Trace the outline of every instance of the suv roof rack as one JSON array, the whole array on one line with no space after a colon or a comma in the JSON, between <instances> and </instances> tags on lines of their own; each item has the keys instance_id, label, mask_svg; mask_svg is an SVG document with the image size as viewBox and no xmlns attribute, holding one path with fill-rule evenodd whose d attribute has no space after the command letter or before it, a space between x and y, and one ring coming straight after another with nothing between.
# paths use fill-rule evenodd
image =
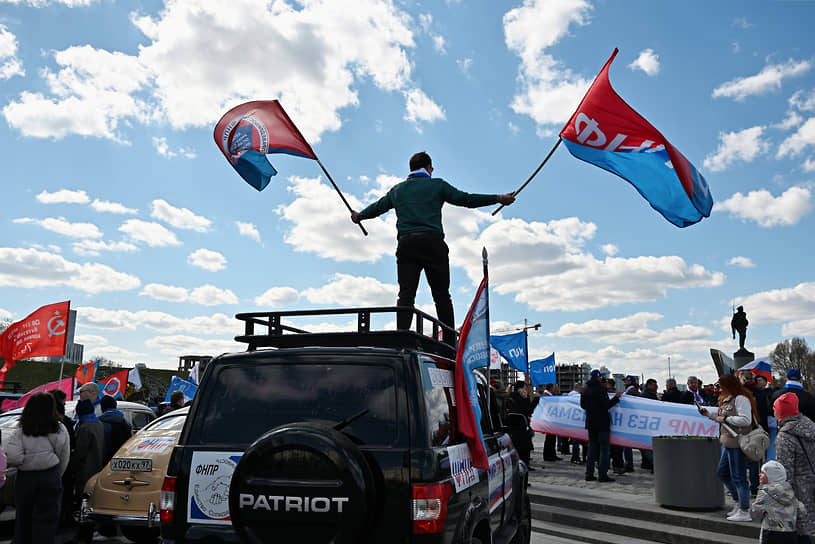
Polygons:
<instances>
[{"instance_id":1,"label":"suv roof rack","mask_svg":"<svg viewBox=\"0 0 815 544\"><path fill-rule=\"evenodd\" d=\"M450 358L455 358L456 348L438 339L440 331L445 330L457 334L453 329L427 314L414 308L402 307L369 307L365 308L349 308L239 313L235 317L245 323L245 334L234 337L236 341L248 344L248 351L255 351L258 347L293 348L319 346L332 347L355 347L366 346L399 349L414 349ZM284 318L291 323L294 318L322 316L357 315L356 331L323 332L313 332L284 323ZM397 311L411 313L415 323L414 328L406 330L371 330L371 314L392 314L395 321ZM424 320L429 322L431 335L424 333ZM256 325L261 329L256 331Z\"/></svg>"}]
</instances>

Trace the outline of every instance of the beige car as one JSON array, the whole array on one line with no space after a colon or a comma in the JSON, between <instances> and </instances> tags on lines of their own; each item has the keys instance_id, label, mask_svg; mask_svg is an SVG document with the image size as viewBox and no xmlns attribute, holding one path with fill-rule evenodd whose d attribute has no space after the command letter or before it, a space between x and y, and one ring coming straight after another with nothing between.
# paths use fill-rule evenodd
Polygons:
<instances>
[{"instance_id":1,"label":"beige car","mask_svg":"<svg viewBox=\"0 0 815 544\"><path fill-rule=\"evenodd\" d=\"M159 497L170 456L183 427L189 408L185 407L167 414L150 423L125 443L103 469L89 480L85 487L87 498L83 500L80 512L80 522L96 524L106 534L111 526L118 526L125 537L136 542L154 542L159 534Z\"/></svg>"}]
</instances>

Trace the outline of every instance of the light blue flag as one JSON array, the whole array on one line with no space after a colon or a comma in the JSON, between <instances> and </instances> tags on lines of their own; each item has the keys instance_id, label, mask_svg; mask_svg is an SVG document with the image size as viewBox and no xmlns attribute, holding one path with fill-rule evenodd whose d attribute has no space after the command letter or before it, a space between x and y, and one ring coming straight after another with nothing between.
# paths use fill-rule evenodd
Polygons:
<instances>
[{"instance_id":1,"label":"light blue flag","mask_svg":"<svg viewBox=\"0 0 815 544\"><path fill-rule=\"evenodd\" d=\"M194 383L183 379L177 376L173 376L165 398L165 402L170 402L170 397L172 392L179 390L183 392L185 397L185 403L193 399L197 391L198 386Z\"/></svg>"},{"instance_id":2,"label":"light blue flag","mask_svg":"<svg viewBox=\"0 0 815 544\"><path fill-rule=\"evenodd\" d=\"M530 362L530 376L533 386L544 385L550 383L555 384L557 383L555 367L555 354L553 354L543 359L536 360Z\"/></svg>"},{"instance_id":3,"label":"light blue flag","mask_svg":"<svg viewBox=\"0 0 815 544\"><path fill-rule=\"evenodd\" d=\"M501 336L490 336L490 343L508 362L510 367L514 368L524 373L528 372L526 348L526 335L525 330L514 334Z\"/></svg>"}]
</instances>

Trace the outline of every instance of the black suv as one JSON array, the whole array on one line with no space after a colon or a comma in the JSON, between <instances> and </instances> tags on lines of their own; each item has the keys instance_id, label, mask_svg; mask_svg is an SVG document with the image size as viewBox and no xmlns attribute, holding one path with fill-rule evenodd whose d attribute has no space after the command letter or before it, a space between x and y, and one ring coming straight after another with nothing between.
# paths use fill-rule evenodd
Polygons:
<instances>
[{"instance_id":1,"label":"black suv","mask_svg":"<svg viewBox=\"0 0 815 544\"><path fill-rule=\"evenodd\" d=\"M166 544L225 542L262 543L529 543L531 532L530 502L527 493L527 471L499 420L495 402L484 376L477 372L483 431L489 457L490 471L474 469L466 442L456 430L453 347L436 340L444 325L415 309L415 331L371 330L371 317L395 316L396 307L238 314L245 323L245 334L235 339L249 344L246 352L220 355L208 365L169 465L160 500L161 534ZM289 325L294 318L324 319L340 316L348 322L356 316L355 332L311 332ZM422 334L422 327L429 322L433 336Z\"/></svg>"}]
</instances>

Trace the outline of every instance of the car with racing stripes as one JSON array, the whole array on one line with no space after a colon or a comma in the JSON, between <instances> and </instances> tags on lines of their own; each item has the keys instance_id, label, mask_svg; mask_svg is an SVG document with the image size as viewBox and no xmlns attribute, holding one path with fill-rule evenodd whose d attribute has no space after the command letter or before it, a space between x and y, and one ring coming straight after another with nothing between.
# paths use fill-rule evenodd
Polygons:
<instances>
[{"instance_id":1,"label":"car with racing stripes","mask_svg":"<svg viewBox=\"0 0 815 544\"><path fill-rule=\"evenodd\" d=\"M238 314L246 332L235 339L249 345L246 351L218 356L207 366L181 435L172 452L160 499L161 536L165 544L220 542L380 543L385 542L490 544L530 542L531 513L527 487L527 471L501 421L486 376L475 370L489 470L475 468L465 439L457 429L454 392L455 348L438 340L443 324L416 309L414 330L389 330L396 307L272 312ZM327 323L339 319L345 331Z\"/></svg>"}]
</instances>

